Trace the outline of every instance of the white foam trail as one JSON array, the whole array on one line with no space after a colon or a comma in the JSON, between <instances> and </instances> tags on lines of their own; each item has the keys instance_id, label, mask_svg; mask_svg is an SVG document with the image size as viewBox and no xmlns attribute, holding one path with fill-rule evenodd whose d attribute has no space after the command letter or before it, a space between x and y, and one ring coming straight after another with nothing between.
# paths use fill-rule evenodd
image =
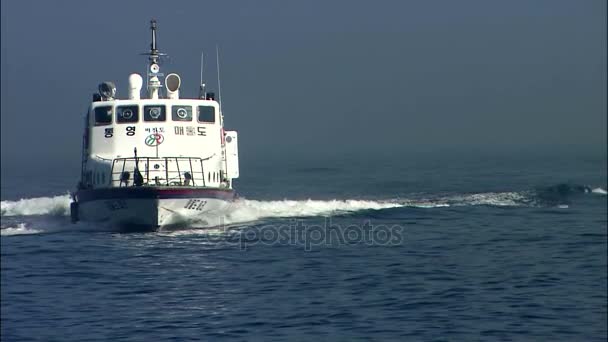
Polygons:
<instances>
[{"instance_id":1,"label":"white foam trail","mask_svg":"<svg viewBox=\"0 0 608 342\"><path fill-rule=\"evenodd\" d=\"M262 201L256 200L238 199L224 214L224 223L227 224L256 221L261 219L272 218L306 217L319 216L328 216L353 212L364 210L376 210L400 207L404 207L405 204L394 202L388 202L364 200L302 200Z\"/></svg>"},{"instance_id":2,"label":"white foam trail","mask_svg":"<svg viewBox=\"0 0 608 342\"><path fill-rule=\"evenodd\" d=\"M431 199L407 200L402 202L404 206L418 208L435 208L484 205L491 206L523 206L529 196L524 193L516 192L503 192L501 193L484 193L468 194L444 196Z\"/></svg>"},{"instance_id":3,"label":"white foam trail","mask_svg":"<svg viewBox=\"0 0 608 342\"><path fill-rule=\"evenodd\" d=\"M454 205L478 205L501 206L521 206L528 197L522 193L516 192L504 192L502 193L482 193L458 196L453 196L447 199L449 201L454 203Z\"/></svg>"},{"instance_id":4,"label":"white foam trail","mask_svg":"<svg viewBox=\"0 0 608 342\"><path fill-rule=\"evenodd\" d=\"M198 235L202 234L210 236L221 236L225 234L233 228L230 226L221 226L212 228L201 227L197 227L196 225L192 225L189 227L195 229L188 229L168 230L162 229L156 232L157 235L162 236L167 236L174 237L179 236ZM201 228L206 228L202 230Z\"/></svg>"},{"instance_id":5,"label":"white foam trail","mask_svg":"<svg viewBox=\"0 0 608 342\"><path fill-rule=\"evenodd\" d=\"M451 207L451 205L440 200L436 201L430 201L426 200L428 201L407 201L403 202L405 207L417 208L426 209Z\"/></svg>"},{"instance_id":6,"label":"white foam trail","mask_svg":"<svg viewBox=\"0 0 608 342\"><path fill-rule=\"evenodd\" d=\"M328 216L352 213L364 210L376 210L405 207L426 209L473 205L506 206L521 206L526 196L516 192L507 192L503 193L485 193L451 196L434 199L376 201L368 200L295 200L265 201L240 199L235 202L227 209L217 215L217 219L211 219L207 217L203 220L189 220L189 224L196 228L213 227L251 222L273 218L282 218Z\"/></svg>"},{"instance_id":7,"label":"white foam trail","mask_svg":"<svg viewBox=\"0 0 608 342\"><path fill-rule=\"evenodd\" d=\"M17 201L0 201L0 210L1 216L19 216L42 215L69 215L69 208L71 200L69 195L59 195L61 196L47 197L42 197L26 199L22 199Z\"/></svg>"},{"instance_id":8,"label":"white foam trail","mask_svg":"<svg viewBox=\"0 0 608 342\"><path fill-rule=\"evenodd\" d=\"M16 227L9 227L0 229L0 236L24 235L35 234L41 233L42 231L40 230L27 228L25 223L21 223Z\"/></svg>"},{"instance_id":9,"label":"white foam trail","mask_svg":"<svg viewBox=\"0 0 608 342\"><path fill-rule=\"evenodd\" d=\"M222 225L238 224L273 218L282 218L328 216L351 213L363 210L377 210L403 207L427 209L460 206L482 205L495 206L521 206L530 205L530 194L526 192L503 192L501 193L486 193L451 195L426 198L397 199L389 200L357 200L353 199L339 200L282 200L268 201L241 199L234 202L226 211L217 213L217 222L202 221L189 221L193 227L210 227ZM48 215L69 216L70 195L60 195L52 197L43 197L0 202L1 217ZM34 233L39 231L35 229L27 228L23 224L16 227L3 228L3 235L16 234L23 232L27 233L28 229ZM591 191L595 194L607 195L606 190L598 187ZM61 226L65 223L62 216Z\"/></svg>"}]
</instances>

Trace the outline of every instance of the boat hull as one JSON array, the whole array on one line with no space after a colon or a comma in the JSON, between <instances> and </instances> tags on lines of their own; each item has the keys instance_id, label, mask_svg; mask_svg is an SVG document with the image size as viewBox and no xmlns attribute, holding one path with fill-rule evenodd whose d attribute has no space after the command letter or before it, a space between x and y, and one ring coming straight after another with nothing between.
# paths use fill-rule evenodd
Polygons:
<instances>
[{"instance_id":1,"label":"boat hull","mask_svg":"<svg viewBox=\"0 0 608 342\"><path fill-rule=\"evenodd\" d=\"M213 226L221 222L221 217L233 202L236 196L232 189L184 187L175 188L161 187L125 187L121 188L90 189L78 191L75 195L77 205L72 209L77 211L74 215L78 221L100 222L122 230L133 230L140 231L155 230L166 227L174 227L181 228L193 223L199 226Z\"/></svg>"}]
</instances>

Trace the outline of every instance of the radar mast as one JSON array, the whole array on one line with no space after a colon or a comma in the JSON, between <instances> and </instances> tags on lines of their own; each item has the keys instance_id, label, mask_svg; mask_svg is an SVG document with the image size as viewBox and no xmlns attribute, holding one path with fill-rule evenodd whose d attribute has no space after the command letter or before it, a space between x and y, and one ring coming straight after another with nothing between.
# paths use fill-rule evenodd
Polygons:
<instances>
[{"instance_id":1,"label":"radar mast","mask_svg":"<svg viewBox=\"0 0 608 342\"><path fill-rule=\"evenodd\" d=\"M159 61L161 56L165 56L167 55L158 51L157 44L157 37L156 35L157 23L155 19L150 20L151 35L151 39L150 52L142 54L149 56L149 61L147 73L147 86L149 98L154 99L159 99L159 91L162 86L159 76L160 77L164 75L160 71Z\"/></svg>"}]
</instances>

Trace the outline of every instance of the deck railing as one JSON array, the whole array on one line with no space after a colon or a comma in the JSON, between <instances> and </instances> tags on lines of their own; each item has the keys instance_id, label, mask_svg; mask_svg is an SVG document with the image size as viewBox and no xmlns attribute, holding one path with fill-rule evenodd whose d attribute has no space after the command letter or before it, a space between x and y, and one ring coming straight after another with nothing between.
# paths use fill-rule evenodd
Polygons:
<instances>
[{"instance_id":1,"label":"deck railing","mask_svg":"<svg viewBox=\"0 0 608 342\"><path fill-rule=\"evenodd\" d=\"M116 187L145 185L166 186L205 186L205 181L203 163L203 158L187 157L131 157L129 158L117 158L113 160L111 174L111 186ZM138 170L141 178L137 174Z\"/></svg>"}]
</instances>

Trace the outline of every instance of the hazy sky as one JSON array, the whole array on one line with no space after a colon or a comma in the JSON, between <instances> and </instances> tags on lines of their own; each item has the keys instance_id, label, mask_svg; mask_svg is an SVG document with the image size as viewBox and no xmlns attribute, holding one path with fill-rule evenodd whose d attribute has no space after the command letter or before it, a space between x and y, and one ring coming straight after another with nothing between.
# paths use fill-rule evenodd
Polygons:
<instances>
[{"instance_id":1,"label":"hazy sky","mask_svg":"<svg viewBox=\"0 0 608 342\"><path fill-rule=\"evenodd\" d=\"M481 1L308 1L52 1L2 0L1 5L2 82L1 121L2 163L23 156L79 162L82 132L82 118L100 81L115 81L119 96L126 97L127 76L132 72L144 73L146 58L137 54L149 50L149 19L158 19L159 48L172 56L163 71L176 71L182 76L182 95L195 96L198 90L200 51L207 51L207 84L215 89L214 44L220 44L225 121L228 127L239 131L242 157L262 159L274 153L313 154L361 153L362 157L380 151L401 154L418 151L510 149L514 151L569 147L573 149L606 151L606 0Z\"/></svg>"}]
</instances>

